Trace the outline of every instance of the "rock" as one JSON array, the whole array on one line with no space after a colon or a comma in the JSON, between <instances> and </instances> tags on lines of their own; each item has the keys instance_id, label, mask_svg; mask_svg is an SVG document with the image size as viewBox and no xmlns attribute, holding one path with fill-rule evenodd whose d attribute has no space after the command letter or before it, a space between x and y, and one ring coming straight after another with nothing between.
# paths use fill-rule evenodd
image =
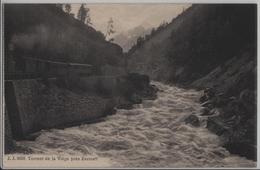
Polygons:
<instances>
[{"instance_id":1,"label":"rock","mask_svg":"<svg viewBox=\"0 0 260 170\"><path fill-rule=\"evenodd\" d=\"M253 118L246 121L242 119L242 120L237 119L239 118L234 118L234 121L236 121L231 128L228 133L225 134L226 141L223 146L225 147L232 153L247 157L249 159L257 160L256 159L256 153L257 137L256 128L257 124L256 119Z\"/></svg>"},{"instance_id":2,"label":"rock","mask_svg":"<svg viewBox=\"0 0 260 170\"><path fill-rule=\"evenodd\" d=\"M145 88L145 89L140 92L139 93L143 99L149 100L153 100L157 98L157 92L158 90L156 86L149 85L149 86Z\"/></svg>"},{"instance_id":3,"label":"rock","mask_svg":"<svg viewBox=\"0 0 260 170\"><path fill-rule=\"evenodd\" d=\"M247 116L251 117L252 115L253 117L256 112L257 106L256 100L256 96L254 92L247 89L246 89L242 91L239 96L239 100L240 102L243 106L247 115Z\"/></svg>"},{"instance_id":4,"label":"rock","mask_svg":"<svg viewBox=\"0 0 260 170\"><path fill-rule=\"evenodd\" d=\"M120 104L116 107L119 109L124 109L128 110L133 109L133 104L129 102L130 103L126 103Z\"/></svg>"},{"instance_id":5,"label":"rock","mask_svg":"<svg viewBox=\"0 0 260 170\"><path fill-rule=\"evenodd\" d=\"M243 104L240 101L236 99L232 99L226 106L225 108L224 106L224 113L225 111L224 117L227 118L231 117L235 115L237 115L244 116L246 111L244 107L243 108Z\"/></svg>"},{"instance_id":6,"label":"rock","mask_svg":"<svg viewBox=\"0 0 260 170\"><path fill-rule=\"evenodd\" d=\"M158 88L154 85L149 85L150 81L148 76L136 73L129 73L121 78L121 86L120 88L123 96L128 100L134 104L140 104L142 101L142 99L151 100L153 100L157 98L156 92L157 94Z\"/></svg>"},{"instance_id":7,"label":"rock","mask_svg":"<svg viewBox=\"0 0 260 170\"><path fill-rule=\"evenodd\" d=\"M205 108L201 109L201 113L200 116L206 116L210 117L215 116L219 116L222 112L220 108L216 108L210 109L212 108L203 107Z\"/></svg>"},{"instance_id":8,"label":"rock","mask_svg":"<svg viewBox=\"0 0 260 170\"><path fill-rule=\"evenodd\" d=\"M256 116L255 116L251 118L246 121L245 125L245 129L247 129L246 138L252 141L251 142L251 143L256 144L257 138L256 140L257 136L257 120Z\"/></svg>"},{"instance_id":9,"label":"rock","mask_svg":"<svg viewBox=\"0 0 260 170\"><path fill-rule=\"evenodd\" d=\"M210 116L220 116L222 112L221 109L217 108L215 108L210 111Z\"/></svg>"},{"instance_id":10,"label":"rock","mask_svg":"<svg viewBox=\"0 0 260 170\"><path fill-rule=\"evenodd\" d=\"M233 101L236 100L236 97L233 96L229 98L229 101Z\"/></svg>"},{"instance_id":11,"label":"rock","mask_svg":"<svg viewBox=\"0 0 260 170\"><path fill-rule=\"evenodd\" d=\"M137 104L141 104L142 103L142 99L138 94L134 93L131 97L130 100L132 103Z\"/></svg>"},{"instance_id":12,"label":"rock","mask_svg":"<svg viewBox=\"0 0 260 170\"><path fill-rule=\"evenodd\" d=\"M222 135L224 132L228 131L228 129L225 125L222 119L218 116L214 117L210 117L208 118L207 127L208 129L218 135Z\"/></svg>"},{"instance_id":13,"label":"rock","mask_svg":"<svg viewBox=\"0 0 260 170\"><path fill-rule=\"evenodd\" d=\"M189 116L184 120L186 124L190 124L196 127L200 126L200 122L198 116L194 114L192 114Z\"/></svg>"},{"instance_id":14,"label":"rock","mask_svg":"<svg viewBox=\"0 0 260 170\"><path fill-rule=\"evenodd\" d=\"M129 82L132 83L136 90L142 90L149 86L150 81L148 76L146 75L144 75L136 73L129 73L126 77Z\"/></svg>"},{"instance_id":15,"label":"rock","mask_svg":"<svg viewBox=\"0 0 260 170\"><path fill-rule=\"evenodd\" d=\"M124 97L119 97L118 99L116 108L119 109L127 109L128 110L133 108L133 103L128 100Z\"/></svg>"},{"instance_id":16,"label":"rock","mask_svg":"<svg viewBox=\"0 0 260 170\"><path fill-rule=\"evenodd\" d=\"M239 155L247 157L249 159L251 159L255 161L258 159L256 159L257 157L257 149L256 145L253 145L247 142L242 142L239 141L231 143L226 143L224 146L228 151L234 154L239 154Z\"/></svg>"},{"instance_id":17,"label":"rock","mask_svg":"<svg viewBox=\"0 0 260 170\"><path fill-rule=\"evenodd\" d=\"M224 107L229 101L229 100L225 95L224 93L221 93L217 94L215 98L214 97L216 107Z\"/></svg>"},{"instance_id":18,"label":"rock","mask_svg":"<svg viewBox=\"0 0 260 170\"><path fill-rule=\"evenodd\" d=\"M200 97L199 101L202 103L206 102L207 101L207 97L208 96L204 95Z\"/></svg>"},{"instance_id":19,"label":"rock","mask_svg":"<svg viewBox=\"0 0 260 170\"><path fill-rule=\"evenodd\" d=\"M256 119L252 116L255 111L252 102L254 102L254 95L249 90L245 90L240 93L239 98L233 96L228 98L223 95L218 95L211 100L216 99L215 103L210 100L203 103L202 105L207 107L202 115L208 115L207 128L221 137L223 146L232 153L247 157L249 159L256 160L256 124L257 126ZM208 112L209 103L215 107ZM215 108L219 106L221 108Z\"/></svg>"},{"instance_id":20,"label":"rock","mask_svg":"<svg viewBox=\"0 0 260 170\"><path fill-rule=\"evenodd\" d=\"M149 86L153 89L154 92L158 92L159 91L159 87L158 89L155 85L154 86L153 84Z\"/></svg>"},{"instance_id":21,"label":"rock","mask_svg":"<svg viewBox=\"0 0 260 170\"><path fill-rule=\"evenodd\" d=\"M148 99L154 99L157 97L156 94L158 90L158 88L154 85L149 85L150 81L148 76L136 73L129 73L128 75L122 76L118 78L118 84L119 84L117 89L119 89L121 95L122 95L135 103L140 103L140 101L136 95L140 96L141 98Z\"/></svg>"},{"instance_id":22,"label":"rock","mask_svg":"<svg viewBox=\"0 0 260 170\"><path fill-rule=\"evenodd\" d=\"M216 92L215 91L213 88L205 88L207 89L203 92L210 98L214 97Z\"/></svg>"},{"instance_id":23,"label":"rock","mask_svg":"<svg viewBox=\"0 0 260 170\"><path fill-rule=\"evenodd\" d=\"M211 108L213 107L213 101L209 100L210 101L207 101L201 104L202 107L206 107Z\"/></svg>"},{"instance_id":24,"label":"rock","mask_svg":"<svg viewBox=\"0 0 260 170\"><path fill-rule=\"evenodd\" d=\"M116 112L115 105L116 107L117 101L114 99L109 100L106 104L105 102L105 105L104 116L115 114Z\"/></svg>"},{"instance_id":25,"label":"rock","mask_svg":"<svg viewBox=\"0 0 260 170\"><path fill-rule=\"evenodd\" d=\"M255 103L256 102L255 98L256 100L256 96L253 91L249 90L250 89L246 89L244 90L240 93L239 98L241 101L248 103Z\"/></svg>"},{"instance_id":26,"label":"rock","mask_svg":"<svg viewBox=\"0 0 260 170\"><path fill-rule=\"evenodd\" d=\"M40 131L38 132L29 134L23 138L26 140L35 141L35 140L39 135L40 137L41 132Z\"/></svg>"},{"instance_id":27,"label":"rock","mask_svg":"<svg viewBox=\"0 0 260 170\"><path fill-rule=\"evenodd\" d=\"M214 96L215 98L215 93L216 93L214 89L212 88L206 88L204 91L203 97L202 95L200 98L200 102L202 103L207 101L213 98Z\"/></svg>"},{"instance_id":28,"label":"rock","mask_svg":"<svg viewBox=\"0 0 260 170\"><path fill-rule=\"evenodd\" d=\"M209 116L210 117L215 116L219 116L221 113L219 109L217 108L210 109L208 108L203 108L202 111L203 112L199 115L204 116Z\"/></svg>"},{"instance_id":29,"label":"rock","mask_svg":"<svg viewBox=\"0 0 260 170\"><path fill-rule=\"evenodd\" d=\"M204 116L210 115L210 111L211 111L209 108L205 107L203 107L202 111L201 109L201 114L199 115Z\"/></svg>"}]
</instances>

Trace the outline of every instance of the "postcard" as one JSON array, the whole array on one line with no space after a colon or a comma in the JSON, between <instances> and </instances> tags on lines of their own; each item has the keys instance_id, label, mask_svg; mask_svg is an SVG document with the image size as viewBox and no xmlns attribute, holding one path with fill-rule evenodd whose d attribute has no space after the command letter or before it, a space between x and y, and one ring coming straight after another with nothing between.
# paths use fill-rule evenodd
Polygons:
<instances>
[{"instance_id":1,"label":"postcard","mask_svg":"<svg viewBox=\"0 0 260 170\"><path fill-rule=\"evenodd\" d=\"M247 168L259 168L257 131L259 130L257 112L257 3L206 4L165 2L106 2L45 2L24 3L5 0L2 4L2 20L1 89L2 94L1 103L2 160L1 165L3 169L48 169L52 168L71 169L96 168Z\"/></svg>"}]
</instances>

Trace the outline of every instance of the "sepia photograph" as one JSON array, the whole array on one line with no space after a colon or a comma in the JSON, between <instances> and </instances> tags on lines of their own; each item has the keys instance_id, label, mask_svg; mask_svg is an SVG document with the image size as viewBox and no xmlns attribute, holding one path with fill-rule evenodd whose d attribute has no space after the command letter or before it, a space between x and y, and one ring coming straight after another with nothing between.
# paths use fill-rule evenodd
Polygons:
<instances>
[{"instance_id":1,"label":"sepia photograph","mask_svg":"<svg viewBox=\"0 0 260 170\"><path fill-rule=\"evenodd\" d=\"M71 1L46 3L40 1L36 3L16 3L5 0L1 4L2 13L1 90L2 161L1 165L3 169L36 168L186 168L259 168L258 147L257 86L257 39L258 27L257 2L253 3L206 4L202 3L147 2L143 3L133 2L124 3L116 2L98 3L85 1L81 3Z\"/></svg>"}]
</instances>

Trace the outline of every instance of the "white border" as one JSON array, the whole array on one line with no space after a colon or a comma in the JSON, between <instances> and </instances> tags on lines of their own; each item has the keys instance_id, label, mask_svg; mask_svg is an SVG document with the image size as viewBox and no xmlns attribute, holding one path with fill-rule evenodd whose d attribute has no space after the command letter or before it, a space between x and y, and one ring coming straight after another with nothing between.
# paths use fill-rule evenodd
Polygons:
<instances>
[{"instance_id":1,"label":"white border","mask_svg":"<svg viewBox=\"0 0 260 170\"><path fill-rule=\"evenodd\" d=\"M3 36L4 36L3 32L4 30L3 26L4 20L3 13L4 15L3 6L4 3L121 3L119 4L126 3L153 3L157 4L166 3L188 3L195 4L200 3L211 4L215 4L224 3L222 4L235 3L241 4L252 3L257 4L257 133L257 150L258 148L257 155L257 164L256 168L248 168L251 169L259 169L260 167L260 116L258 112L260 108L260 91L259 93L260 85L260 78L258 66L260 65L259 54L258 49L260 49L259 40L259 24L260 20L258 11L260 10L259 1L257 0L214 0L216 1L210 0L42 0L38 1L32 0L1 0L1 26L0 31L1 29L0 35L1 43L0 50L1 54L0 63L0 94L2 94L0 101L1 105L0 112L1 110L0 118L1 124L0 129L0 133L1 137L0 144L1 144L0 151L1 156L0 161L0 167L4 168L3 167L3 163L4 141L4 119L3 94L4 90L2 89L3 85L4 61L2 56L4 56ZM233 168L137 168L140 169L235 169ZM74 169L72 168L41 168L44 169ZM112 168L115 169L137 169L135 168ZM78 169L87 169L85 168L75 168ZM105 168L95 168L98 169L107 169ZM246 169L244 168L235 168L238 169ZM29 169L35 169L33 168L26 168ZM16 167L12 169L17 169Z\"/></svg>"},{"instance_id":2,"label":"white border","mask_svg":"<svg viewBox=\"0 0 260 170\"><path fill-rule=\"evenodd\" d=\"M1 157L0 160L1 161L0 166L3 167L3 163L4 149L4 121L5 123L4 116L4 107L3 103L4 93L3 87L4 81L3 77L4 75L4 71L3 67L4 67L3 61L4 55L3 44L3 34L4 30L3 25L4 21L3 23L4 16L3 18L4 11L3 13L3 7L2 2L0 7L1 15L1 19L0 17L1 24L0 33L1 37L0 48L0 69L1 67L0 74L0 94L2 94L0 100L0 106L1 104L0 113L0 122L1 120L0 133L1 137L0 144L1 145L0 150Z\"/></svg>"},{"instance_id":3,"label":"white border","mask_svg":"<svg viewBox=\"0 0 260 170\"><path fill-rule=\"evenodd\" d=\"M212 0L41 0L37 1L33 0L2 0L2 3L121 3L119 4L126 3L158 3L156 4L163 3L203 3L208 4L225 3L223 4L232 3L243 3L241 4L250 3L258 3L258 0L214 0L216 1Z\"/></svg>"}]
</instances>

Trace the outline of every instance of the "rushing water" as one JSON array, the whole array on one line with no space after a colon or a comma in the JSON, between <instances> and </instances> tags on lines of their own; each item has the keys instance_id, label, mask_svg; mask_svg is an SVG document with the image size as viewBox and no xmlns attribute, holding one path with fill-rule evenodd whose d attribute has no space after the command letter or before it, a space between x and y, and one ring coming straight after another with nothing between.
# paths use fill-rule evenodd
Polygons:
<instances>
[{"instance_id":1,"label":"rushing water","mask_svg":"<svg viewBox=\"0 0 260 170\"><path fill-rule=\"evenodd\" d=\"M96 123L83 125L64 129L54 129L41 131L41 135L34 141L19 141L18 145L31 149L34 153L55 154L71 154L76 155L89 154L93 153L99 157L109 158L111 163L111 167L206 167L250 167L255 166L255 162L251 161L239 156L230 154L227 150L220 146L220 138L203 127L194 127L190 125L186 125L182 120L193 112L197 112L201 109L198 100L200 92L193 90L187 90L165 85L155 82L154 84L161 90L158 93L158 99L151 101L152 100L143 101L143 104L137 105L131 110L118 109L116 114L106 117L104 121Z\"/></svg>"}]
</instances>

